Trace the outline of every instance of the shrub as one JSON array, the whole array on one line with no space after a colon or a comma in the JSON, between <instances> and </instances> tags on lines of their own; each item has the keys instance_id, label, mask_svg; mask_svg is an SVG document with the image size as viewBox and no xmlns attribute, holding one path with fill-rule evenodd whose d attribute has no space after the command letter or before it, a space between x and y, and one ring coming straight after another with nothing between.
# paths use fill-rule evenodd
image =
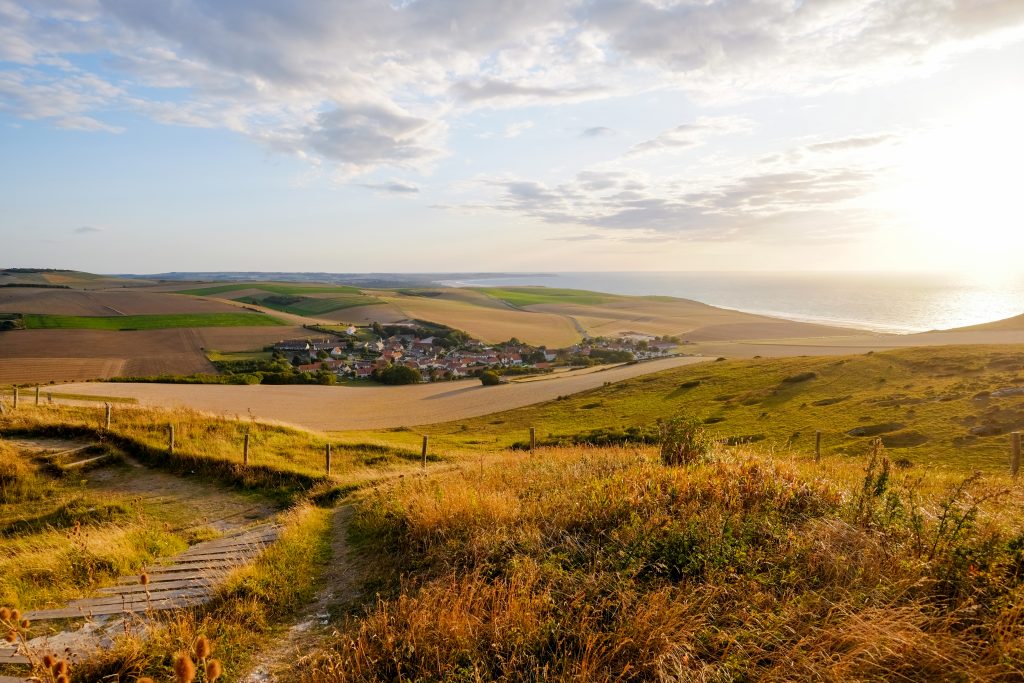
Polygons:
<instances>
[{"instance_id":1,"label":"shrub","mask_svg":"<svg viewBox=\"0 0 1024 683\"><path fill-rule=\"evenodd\" d=\"M659 423L660 432L661 458L664 465L688 465L705 461L709 459L713 443L703 426L701 420L691 417L681 415Z\"/></svg>"},{"instance_id":2,"label":"shrub","mask_svg":"<svg viewBox=\"0 0 1024 683\"><path fill-rule=\"evenodd\" d=\"M415 384L420 382L422 378L419 370L401 365L393 365L383 370L375 371L374 378L379 382L390 385L400 385Z\"/></svg>"},{"instance_id":3,"label":"shrub","mask_svg":"<svg viewBox=\"0 0 1024 683\"><path fill-rule=\"evenodd\" d=\"M501 384L501 379L498 374L490 370L480 373L480 379L483 386L493 386Z\"/></svg>"}]
</instances>

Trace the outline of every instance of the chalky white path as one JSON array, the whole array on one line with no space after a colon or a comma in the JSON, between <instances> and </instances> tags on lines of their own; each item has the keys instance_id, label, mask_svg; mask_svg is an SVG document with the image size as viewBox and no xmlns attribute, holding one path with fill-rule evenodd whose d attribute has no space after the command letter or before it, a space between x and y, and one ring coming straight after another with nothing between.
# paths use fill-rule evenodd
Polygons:
<instances>
[{"instance_id":1,"label":"chalky white path","mask_svg":"<svg viewBox=\"0 0 1024 683\"><path fill-rule=\"evenodd\" d=\"M187 407L210 413L247 417L250 413L260 419L285 422L313 429L331 431L380 429L427 424L469 418L533 404L653 372L708 361L708 357L675 357L587 372L578 371L543 380L487 387L475 380L392 387L376 385L361 387L338 387L293 385L275 386L176 385L154 384L80 383L59 386L60 393L136 398L143 406Z\"/></svg>"}]
</instances>

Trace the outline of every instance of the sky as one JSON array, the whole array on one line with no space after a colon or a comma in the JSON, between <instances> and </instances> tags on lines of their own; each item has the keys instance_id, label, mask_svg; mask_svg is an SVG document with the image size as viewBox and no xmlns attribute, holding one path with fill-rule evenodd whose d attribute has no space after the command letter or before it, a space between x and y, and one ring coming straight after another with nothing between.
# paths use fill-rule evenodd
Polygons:
<instances>
[{"instance_id":1,"label":"sky","mask_svg":"<svg viewBox=\"0 0 1024 683\"><path fill-rule=\"evenodd\" d=\"M233 270L358 272L927 270L995 277L1017 270L1024 243L1021 173L1024 143L1024 0L292 0L56 0L0 0L0 267L56 267L108 273Z\"/></svg>"}]
</instances>

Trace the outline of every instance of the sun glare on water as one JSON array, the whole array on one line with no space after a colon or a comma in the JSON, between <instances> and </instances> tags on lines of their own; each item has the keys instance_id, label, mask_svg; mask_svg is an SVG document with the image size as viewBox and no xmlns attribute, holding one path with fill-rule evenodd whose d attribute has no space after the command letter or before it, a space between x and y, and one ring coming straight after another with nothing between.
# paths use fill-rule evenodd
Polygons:
<instances>
[{"instance_id":1,"label":"sun glare on water","mask_svg":"<svg viewBox=\"0 0 1024 683\"><path fill-rule=\"evenodd\" d=\"M936 127L905 145L899 164L900 181L891 194L897 213L904 217L910 230L910 238L906 246L908 259L981 278L998 280L1024 272L1024 176L1021 169L1024 156L1024 97L1014 96L971 108L969 114L954 122Z\"/></svg>"}]
</instances>

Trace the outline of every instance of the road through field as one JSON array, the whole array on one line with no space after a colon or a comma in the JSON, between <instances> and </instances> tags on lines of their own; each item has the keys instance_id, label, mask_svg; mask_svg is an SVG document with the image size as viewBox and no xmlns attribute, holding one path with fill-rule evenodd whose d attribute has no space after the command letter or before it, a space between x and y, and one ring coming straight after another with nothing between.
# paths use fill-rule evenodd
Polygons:
<instances>
[{"instance_id":1,"label":"road through field","mask_svg":"<svg viewBox=\"0 0 1024 683\"><path fill-rule=\"evenodd\" d=\"M293 385L275 386L263 385L249 386L86 383L61 385L60 392L136 398L142 406L187 407L216 414L248 416L300 425L311 429L332 431L385 429L469 418L533 404L645 374L710 360L704 357L673 357L590 372L568 373L546 380L487 387L474 380L392 387L369 384L364 387L336 387Z\"/></svg>"}]
</instances>

